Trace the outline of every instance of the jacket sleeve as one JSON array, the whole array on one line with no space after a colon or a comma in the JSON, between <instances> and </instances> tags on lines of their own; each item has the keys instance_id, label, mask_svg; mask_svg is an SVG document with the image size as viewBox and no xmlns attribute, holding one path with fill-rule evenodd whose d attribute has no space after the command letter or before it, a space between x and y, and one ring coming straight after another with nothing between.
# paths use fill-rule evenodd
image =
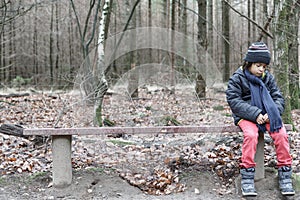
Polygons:
<instances>
[{"instance_id":1,"label":"jacket sleeve","mask_svg":"<svg viewBox=\"0 0 300 200\"><path fill-rule=\"evenodd\" d=\"M233 113L233 114L242 119L245 119L250 121L255 122L257 117L262 111L262 110L255 106L251 106L251 98L247 99L243 99L243 98L246 88L245 84L246 80L242 80L241 76L235 74L229 79L228 86L228 87L226 91L226 95L227 101ZM249 94L250 96L250 91Z\"/></svg>"}]
</instances>

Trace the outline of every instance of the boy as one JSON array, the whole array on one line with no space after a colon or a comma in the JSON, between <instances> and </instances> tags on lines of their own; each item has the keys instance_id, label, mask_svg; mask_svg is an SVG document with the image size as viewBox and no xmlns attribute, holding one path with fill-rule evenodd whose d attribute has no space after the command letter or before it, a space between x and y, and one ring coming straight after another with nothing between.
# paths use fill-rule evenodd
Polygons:
<instances>
[{"instance_id":1,"label":"boy","mask_svg":"<svg viewBox=\"0 0 300 200\"><path fill-rule=\"evenodd\" d=\"M241 186L243 196L257 196L254 183L255 168L256 164L254 161L259 132L265 133L267 130L274 141L276 150L279 185L282 195L294 195L295 192L292 186L292 182L291 178L292 172L292 159L289 152L290 150L287 132L282 122L281 115L284 110L284 99L276 83L274 78L266 68L269 64L271 59L269 50L263 42L255 42L250 46L244 59L244 64L237 70L233 74L229 80L226 92L227 101L232 111L235 124L239 126L243 130L244 138L242 148L242 154L240 166L240 172L242 177Z\"/></svg>"}]
</instances>

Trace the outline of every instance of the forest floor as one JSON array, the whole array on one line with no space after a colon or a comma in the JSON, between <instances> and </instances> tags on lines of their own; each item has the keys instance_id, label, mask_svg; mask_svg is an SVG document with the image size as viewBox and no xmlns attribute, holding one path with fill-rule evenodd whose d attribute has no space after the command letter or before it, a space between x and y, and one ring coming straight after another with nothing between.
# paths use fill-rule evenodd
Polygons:
<instances>
[{"instance_id":1,"label":"forest floor","mask_svg":"<svg viewBox=\"0 0 300 200\"><path fill-rule=\"evenodd\" d=\"M240 190L240 182L238 165L241 154L242 133L180 134L157 133L132 135L74 136L72 148L73 181L71 186L64 188L53 188L51 180L51 142L49 138L45 138L45 142L41 144L34 143L34 138L28 139L0 134L0 174L0 200L13 199L28 199L97 200L112 199L137 200L144 199L148 200L207 199L243 199ZM220 91L214 93L210 98L204 99L196 98L185 90L171 94L167 90L142 88L138 98L134 99L125 98L113 92L104 99L104 118L108 119L117 126L140 126L173 125L177 123L184 125L213 124L232 124L230 110L225 100L224 92ZM55 93L45 92L30 92L23 95L13 97L8 95L11 91L5 91L0 99L0 124L18 124L24 127L75 127L92 126L93 106L86 105L78 93L70 92ZM278 187L276 169L275 171L276 157L272 142L266 133L265 156L266 178L255 182L259 194L255 199L300 199L299 192L299 176L294 176L294 184L297 191L296 195L288 198L281 196ZM298 132L300 125L300 110L293 110L292 115L296 130L290 133L291 154L294 158L293 169L295 175L300 173L299 153L300 145L300 136Z\"/></svg>"}]
</instances>

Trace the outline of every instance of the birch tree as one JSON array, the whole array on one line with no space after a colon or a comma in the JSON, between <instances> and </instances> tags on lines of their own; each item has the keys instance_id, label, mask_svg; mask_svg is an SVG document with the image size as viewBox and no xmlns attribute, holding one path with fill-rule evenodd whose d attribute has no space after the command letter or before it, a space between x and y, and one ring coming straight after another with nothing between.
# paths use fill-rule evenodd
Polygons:
<instances>
[{"instance_id":1,"label":"birch tree","mask_svg":"<svg viewBox=\"0 0 300 200\"><path fill-rule=\"evenodd\" d=\"M105 66L105 67L104 71L102 71L98 80L96 88L96 94L95 113L95 117L94 121L95 125L102 126L102 104L104 96L108 88L107 87L107 83L106 78L105 80L106 75L110 69L111 64L111 61L109 61L109 66ZM135 11L140 2L140 0L136 0L131 10L130 14L124 27L123 30L122 35L127 30L131 21ZM112 55L112 59L116 58L115 57L115 54L123 38L121 34L121 36L119 40L113 50ZM100 31L100 35L104 34L102 33L104 32ZM105 3L106 6L108 2L108 0ZM105 53L105 49L103 49L103 53ZM103 19L105 22L105 19L103 15ZM101 28L101 24L103 24L102 22L100 25L100 30ZM101 58L97 59L100 60L101 60ZM107 16L106 13L105 16Z\"/></svg>"},{"instance_id":2,"label":"birch tree","mask_svg":"<svg viewBox=\"0 0 300 200\"><path fill-rule=\"evenodd\" d=\"M76 21L81 43L82 53L84 61L84 69L83 67L84 72L79 75L83 75L82 80L81 87L84 92L86 96L88 101L94 102L95 98L95 92L98 84L97 69L97 63L93 62L89 55L90 51L90 46L95 37L96 30L99 26L99 15L102 12L104 4L101 4L101 0L90 0L90 6L84 22L83 26L81 25L78 11L73 0L69 0L76 18ZM91 26L90 24L91 21Z\"/></svg>"}]
</instances>

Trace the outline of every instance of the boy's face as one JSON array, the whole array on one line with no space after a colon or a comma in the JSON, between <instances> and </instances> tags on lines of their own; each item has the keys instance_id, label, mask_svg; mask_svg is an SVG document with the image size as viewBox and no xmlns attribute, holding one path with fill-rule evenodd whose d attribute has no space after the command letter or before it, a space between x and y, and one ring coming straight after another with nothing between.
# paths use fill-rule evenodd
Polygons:
<instances>
[{"instance_id":1,"label":"boy's face","mask_svg":"<svg viewBox=\"0 0 300 200\"><path fill-rule=\"evenodd\" d=\"M254 75L258 77L261 77L265 71L267 66L265 63L253 63L249 69L250 72Z\"/></svg>"}]
</instances>

